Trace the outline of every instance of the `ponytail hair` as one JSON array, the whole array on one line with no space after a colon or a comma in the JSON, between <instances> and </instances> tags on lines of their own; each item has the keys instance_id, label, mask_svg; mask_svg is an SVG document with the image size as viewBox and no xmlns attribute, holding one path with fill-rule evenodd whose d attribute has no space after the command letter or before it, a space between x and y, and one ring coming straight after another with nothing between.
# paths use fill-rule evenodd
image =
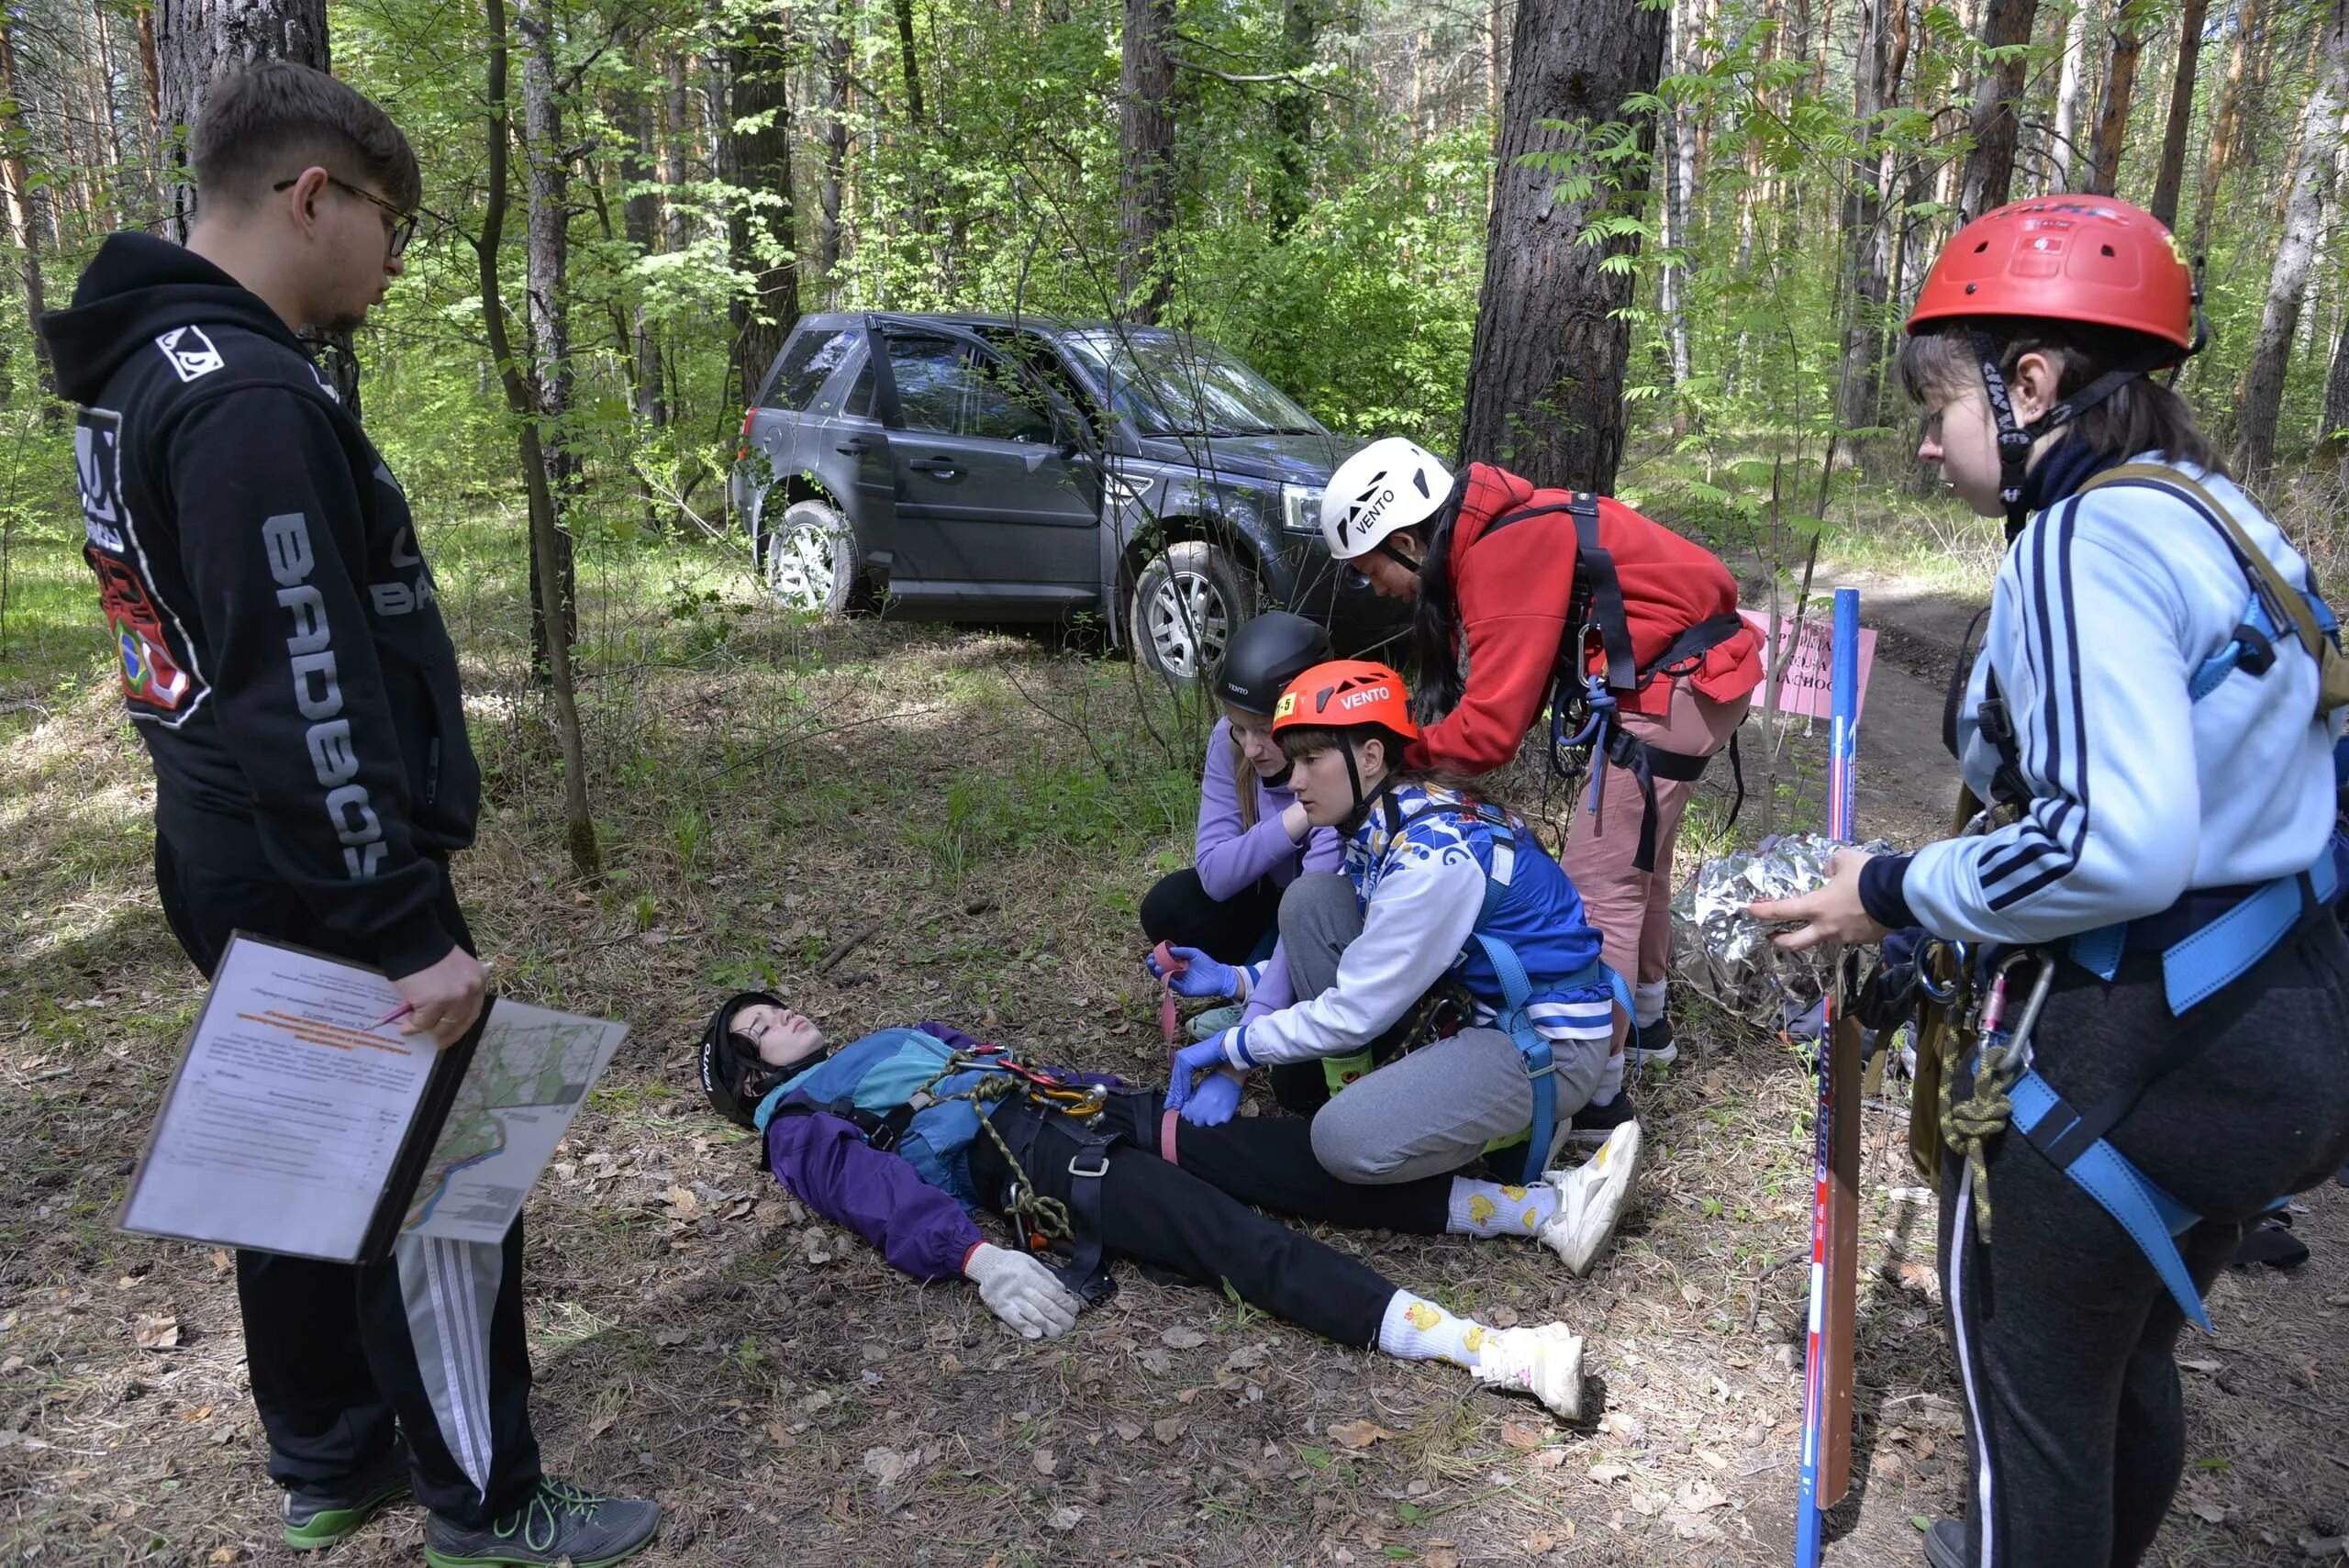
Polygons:
<instances>
[{"instance_id":1,"label":"ponytail hair","mask_svg":"<svg viewBox=\"0 0 2349 1568\"><path fill-rule=\"evenodd\" d=\"M1418 665L1417 717L1426 724L1456 708L1465 691L1459 662L1459 608L1451 560L1458 505L1447 505L1432 518L1409 529L1423 548L1414 612L1414 640Z\"/></svg>"}]
</instances>

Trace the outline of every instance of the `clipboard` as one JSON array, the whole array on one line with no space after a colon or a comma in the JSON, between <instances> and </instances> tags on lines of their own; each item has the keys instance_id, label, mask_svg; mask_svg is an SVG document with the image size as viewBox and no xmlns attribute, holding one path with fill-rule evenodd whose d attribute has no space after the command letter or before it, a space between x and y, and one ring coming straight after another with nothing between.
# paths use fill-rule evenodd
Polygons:
<instances>
[{"instance_id":1,"label":"clipboard","mask_svg":"<svg viewBox=\"0 0 2349 1568\"><path fill-rule=\"evenodd\" d=\"M399 1002L383 972L299 946L238 931L225 950L115 1218L118 1228L129 1232L350 1263L376 1263L389 1258L498 1002L489 995L469 1032L443 1050L421 1036L397 1036L364 1027Z\"/></svg>"}]
</instances>

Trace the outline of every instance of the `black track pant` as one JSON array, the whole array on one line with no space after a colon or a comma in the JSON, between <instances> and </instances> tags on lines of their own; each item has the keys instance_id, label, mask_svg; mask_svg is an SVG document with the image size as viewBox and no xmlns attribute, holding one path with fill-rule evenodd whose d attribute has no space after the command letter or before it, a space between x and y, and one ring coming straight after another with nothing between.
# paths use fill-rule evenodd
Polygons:
<instances>
[{"instance_id":1,"label":"black track pant","mask_svg":"<svg viewBox=\"0 0 2349 1568\"><path fill-rule=\"evenodd\" d=\"M476 1525L518 1506L537 1485L540 1459L526 1410L530 1382L521 1292L522 1227L518 1218L501 1246L405 1238L385 1263L362 1267L239 1250L237 1276L250 1384L271 1451L270 1473L282 1486L332 1488L383 1455L398 1427L409 1442L418 1498L431 1510L462 1525ZM158 837L155 870L163 912L185 953L208 977L236 929L331 951L334 940L283 885L195 864ZM469 934L446 879L439 919L471 950Z\"/></svg>"},{"instance_id":2,"label":"black track pant","mask_svg":"<svg viewBox=\"0 0 2349 1568\"><path fill-rule=\"evenodd\" d=\"M1266 876L1222 901L1208 895L1195 869L1186 868L1164 876L1144 895L1140 913L1143 933L1150 941L1197 948L1223 963L1247 962L1276 922L1282 891Z\"/></svg>"},{"instance_id":3,"label":"black track pant","mask_svg":"<svg viewBox=\"0 0 2349 1568\"><path fill-rule=\"evenodd\" d=\"M1948 1161L1941 1185L1941 1271L1965 1398L1969 1451L1968 1531L1976 1562L1987 1568L2129 1568L2146 1554L2169 1507L2184 1464L2184 1423L2174 1350L2185 1318L2139 1249L2097 1203L2020 1135L2007 1132L1987 1157L1992 1226L1984 1245L1964 1163ZM2110 1140L2150 1179L2209 1219L2177 1240L2194 1281L2206 1288L2232 1253L2243 1229L2276 1197L2315 1185L2338 1169L2349 1140L2349 947L2332 920L2310 920L2254 971L2180 1018L2168 1014L2157 956L2131 954L2110 985L2065 962L2034 1034L2038 1071L2084 1115L2183 1030L2209 1035L2199 1057L2157 1082Z\"/></svg>"},{"instance_id":4,"label":"black track pant","mask_svg":"<svg viewBox=\"0 0 2349 1568\"><path fill-rule=\"evenodd\" d=\"M1163 1098L1149 1092L1113 1098L1108 1116L1126 1138L1109 1150L1107 1173L1095 1179L1072 1175L1069 1167L1081 1144L1064 1123L1051 1118L1038 1133L1027 1168L1042 1195L1067 1202L1075 1181L1100 1181L1100 1226L1105 1251L1171 1270L1203 1284L1226 1280L1243 1301L1341 1344L1372 1346L1397 1286L1364 1263L1251 1207L1250 1204L1313 1221L1437 1235L1447 1227L1451 1176L1376 1187L1341 1184L1323 1171L1312 1153L1309 1121L1294 1118L1236 1118L1217 1128L1180 1127L1174 1139L1178 1165L1157 1157ZM972 1175L978 1193L996 1205L1007 1191L1008 1173L992 1141L983 1135L972 1146ZM1015 1102L995 1112L999 1120L1036 1114ZM1019 1149L1021 1140L1007 1129L1007 1140Z\"/></svg>"}]
</instances>

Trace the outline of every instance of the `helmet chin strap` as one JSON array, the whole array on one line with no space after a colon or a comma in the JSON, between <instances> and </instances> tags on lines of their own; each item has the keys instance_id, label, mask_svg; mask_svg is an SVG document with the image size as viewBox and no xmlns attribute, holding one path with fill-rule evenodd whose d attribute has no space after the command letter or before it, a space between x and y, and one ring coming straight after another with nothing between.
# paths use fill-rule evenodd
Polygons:
<instances>
[{"instance_id":1,"label":"helmet chin strap","mask_svg":"<svg viewBox=\"0 0 2349 1568\"><path fill-rule=\"evenodd\" d=\"M2029 509L2024 503L2024 489L2031 456L2039 439L2099 405L2128 384L2150 373L2146 367L2107 370L2069 398L2058 402L2027 426L2017 421L2006 380L1998 365L1998 349L1987 333L1976 331L1974 342L1996 428L2000 469L2000 501L2005 509L2006 536L2010 543L2028 523Z\"/></svg>"},{"instance_id":2,"label":"helmet chin strap","mask_svg":"<svg viewBox=\"0 0 2349 1568\"><path fill-rule=\"evenodd\" d=\"M1383 774L1374 793L1366 795L1351 742L1341 746L1349 778L1352 803L1340 826L1344 836L1350 837L1362 824L1375 800L1388 803L1389 830L1399 817L1399 808L1394 804L1396 790L1390 774Z\"/></svg>"}]
</instances>

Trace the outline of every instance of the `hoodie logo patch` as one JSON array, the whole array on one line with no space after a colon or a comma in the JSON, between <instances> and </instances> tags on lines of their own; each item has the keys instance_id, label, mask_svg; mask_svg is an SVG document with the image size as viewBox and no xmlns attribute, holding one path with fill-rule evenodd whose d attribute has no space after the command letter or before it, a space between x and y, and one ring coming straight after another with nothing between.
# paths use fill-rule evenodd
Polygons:
<instances>
[{"instance_id":1,"label":"hoodie logo patch","mask_svg":"<svg viewBox=\"0 0 2349 1568\"><path fill-rule=\"evenodd\" d=\"M118 492L117 450L119 427L86 413L76 425L74 444L76 470L87 539L92 546L118 554L126 551Z\"/></svg>"},{"instance_id":2,"label":"hoodie logo patch","mask_svg":"<svg viewBox=\"0 0 2349 1568\"><path fill-rule=\"evenodd\" d=\"M182 382L188 384L224 367L225 361L220 352L198 327L191 325L167 332L154 339Z\"/></svg>"}]
</instances>

